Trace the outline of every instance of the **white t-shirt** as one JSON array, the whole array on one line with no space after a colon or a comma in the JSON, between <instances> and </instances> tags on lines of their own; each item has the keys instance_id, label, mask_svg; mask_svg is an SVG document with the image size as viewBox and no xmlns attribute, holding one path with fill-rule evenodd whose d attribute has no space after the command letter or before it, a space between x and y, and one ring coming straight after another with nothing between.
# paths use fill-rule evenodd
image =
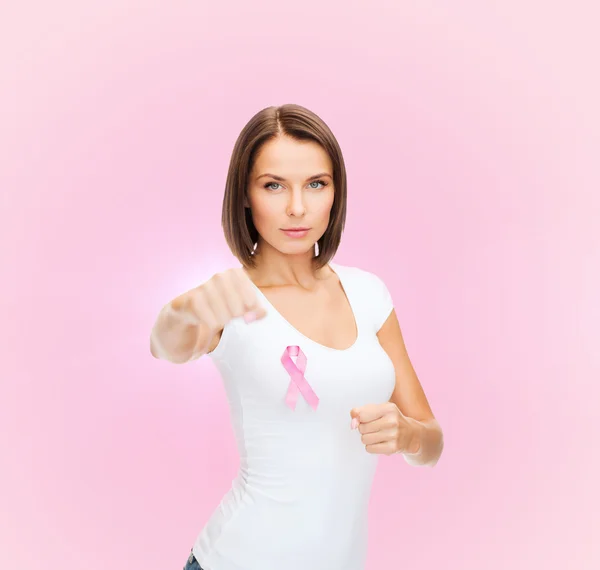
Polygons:
<instances>
[{"instance_id":1,"label":"white t-shirt","mask_svg":"<svg viewBox=\"0 0 600 570\"><path fill-rule=\"evenodd\" d=\"M392 362L379 343L376 334L393 309L393 300L384 282L373 273L358 268L328 263L338 276L352 308L358 329L358 336L354 344L345 350L334 349L312 341L297 330L275 309L258 287L254 286L268 315L248 325L241 318L233 319L225 326L219 344L210 355L222 376L229 404L231 419L240 455L240 466L238 475L196 539L192 551L203 570L364 570L367 550L367 512L372 483L379 455L366 452L359 430L351 430L350 409L372 403L387 403L395 387L395 371ZM299 392L294 409L285 403L291 376L280 361L287 346L300 346L307 360L304 376L319 400L316 411Z\"/></svg>"}]
</instances>

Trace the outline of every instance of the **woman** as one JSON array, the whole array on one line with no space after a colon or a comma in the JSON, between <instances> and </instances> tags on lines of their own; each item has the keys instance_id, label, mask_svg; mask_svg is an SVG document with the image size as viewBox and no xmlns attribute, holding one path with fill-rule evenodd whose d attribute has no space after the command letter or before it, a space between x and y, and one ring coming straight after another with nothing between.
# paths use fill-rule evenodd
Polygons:
<instances>
[{"instance_id":1,"label":"woman","mask_svg":"<svg viewBox=\"0 0 600 570\"><path fill-rule=\"evenodd\" d=\"M442 433L408 357L390 293L381 279L369 271L330 262L340 243L346 212L346 175L342 154L334 135L319 117L299 105L264 108L244 127L233 149L223 204L222 222L228 246L243 265L217 274L198 287L175 298L161 310L151 334L152 355L182 364L208 353L223 376L240 457L240 472L194 543L184 570L363 570L367 551L367 506L378 455L401 453L409 465L435 465L443 449Z\"/></svg>"}]
</instances>

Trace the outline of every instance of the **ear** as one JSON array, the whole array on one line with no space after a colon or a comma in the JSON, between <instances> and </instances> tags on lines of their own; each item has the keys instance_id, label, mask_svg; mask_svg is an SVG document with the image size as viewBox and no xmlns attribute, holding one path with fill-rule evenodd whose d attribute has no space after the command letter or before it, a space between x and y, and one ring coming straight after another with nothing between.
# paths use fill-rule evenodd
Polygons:
<instances>
[{"instance_id":1,"label":"ear","mask_svg":"<svg viewBox=\"0 0 600 570\"><path fill-rule=\"evenodd\" d=\"M245 208L249 208L250 207L247 197L247 195L244 195L244 206Z\"/></svg>"}]
</instances>

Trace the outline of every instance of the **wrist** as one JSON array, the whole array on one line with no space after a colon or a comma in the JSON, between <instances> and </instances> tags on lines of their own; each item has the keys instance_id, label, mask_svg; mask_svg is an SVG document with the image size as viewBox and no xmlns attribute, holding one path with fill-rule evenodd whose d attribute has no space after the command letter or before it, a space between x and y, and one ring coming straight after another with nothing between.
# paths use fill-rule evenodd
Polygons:
<instances>
[{"instance_id":1,"label":"wrist","mask_svg":"<svg viewBox=\"0 0 600 570\"><path fill-rule=\"evenodd\" d=\"M402 451L403 454L413 456L417 456L421 455L423 450L422 443L422 439L423 425L419 422L411 418L412 430L411 429L412 434L410 438L408 446Z\"/></svg>"}]
</instances>

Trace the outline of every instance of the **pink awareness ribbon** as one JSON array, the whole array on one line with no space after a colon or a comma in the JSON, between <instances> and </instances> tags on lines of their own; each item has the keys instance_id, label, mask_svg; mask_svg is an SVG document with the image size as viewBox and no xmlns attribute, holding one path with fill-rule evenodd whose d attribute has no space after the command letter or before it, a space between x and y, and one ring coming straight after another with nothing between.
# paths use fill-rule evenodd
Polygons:
<instances>
[{"instance_id":1,"label":"pink awareness ribbon","mask_svg":"<svg viewBox=\"0 0 600 570\"><path fill-rule=\"evenodd\" d=\"M319 399L307 381L304 375L307 363L307 358L299 346L292 345L286 347L281 358L281 362L291 378L285 401L290 408L294 411L297 402L298 392L301 392L306 400L315 411L319 403ZM291 356L297 356L296 364L292 361Z\"/></svg>"}]
</instances>

